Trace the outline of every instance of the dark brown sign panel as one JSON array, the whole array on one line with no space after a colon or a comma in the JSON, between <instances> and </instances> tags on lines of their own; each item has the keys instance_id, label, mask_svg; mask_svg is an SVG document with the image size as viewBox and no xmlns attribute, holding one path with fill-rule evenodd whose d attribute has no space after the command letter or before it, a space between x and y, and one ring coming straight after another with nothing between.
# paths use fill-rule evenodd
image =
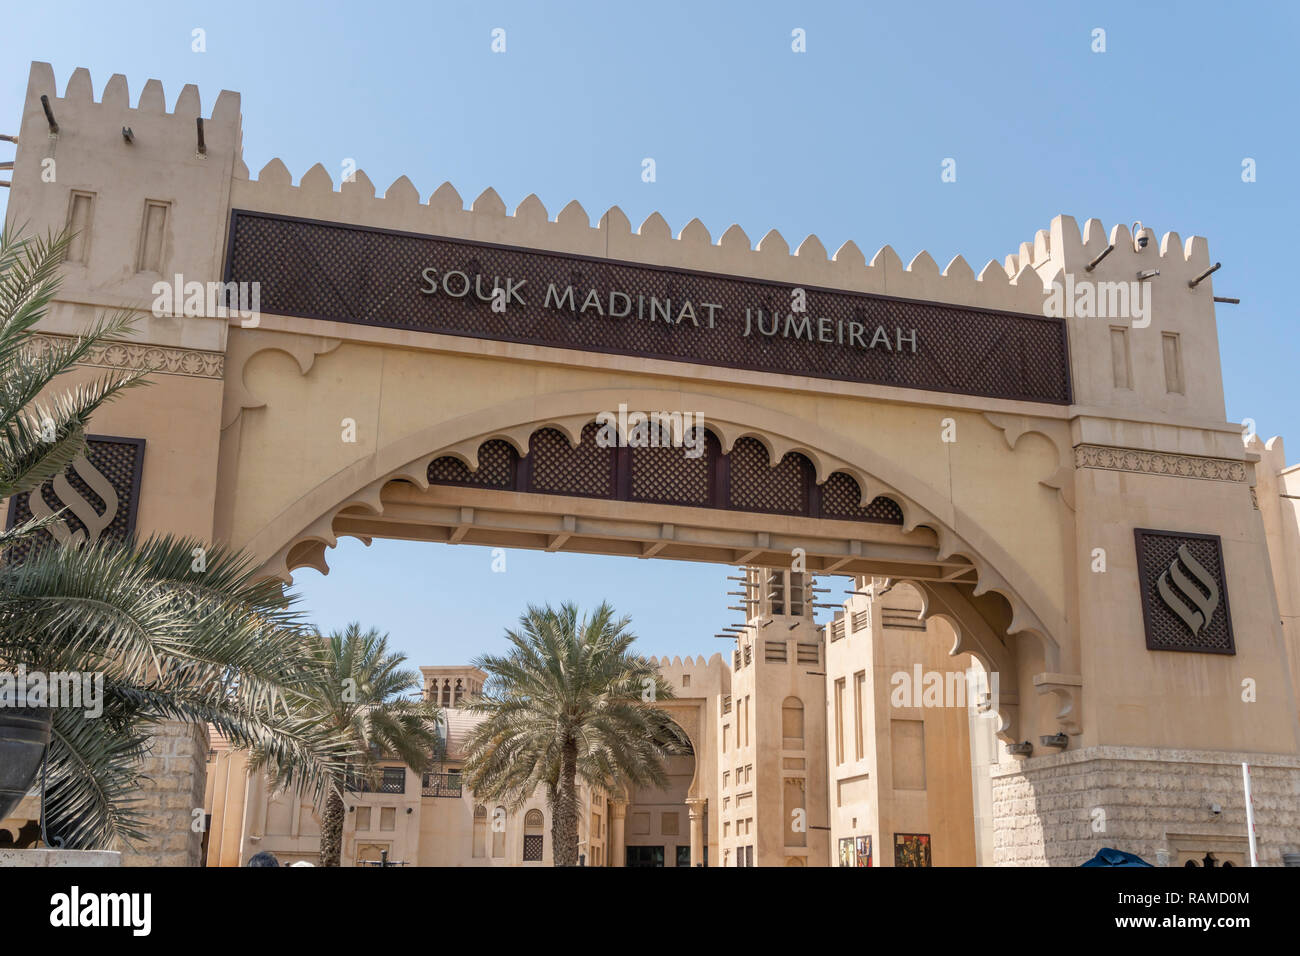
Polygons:
<instances>
[{"instance_id":1,"label":"dark brown sign panel","mask_svg":"<svg viewBox=\"0 0 1300 956\"><path fill-rule=\"evenodd\" d=\"M808 287L743 278L236 210L232 215L225 281L259 283L261 312L690 363L1053 404L1071 402L1067 331L1060 319Z\"/></svg>"}]
</instances>

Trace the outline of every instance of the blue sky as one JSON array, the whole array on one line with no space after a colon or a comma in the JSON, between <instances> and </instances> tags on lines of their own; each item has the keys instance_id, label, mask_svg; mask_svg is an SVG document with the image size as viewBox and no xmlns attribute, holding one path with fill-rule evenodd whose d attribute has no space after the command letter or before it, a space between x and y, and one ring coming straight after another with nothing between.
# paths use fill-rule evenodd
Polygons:
<instances>
[{"instance_id":1,"label":"blue sky","mask_svg":"<svg viewBox=\"0 0 1300 956\"><path fill-rule=\"evenodd\" d=\"M74 67L90 68L97 97L112 72L126 73L134 101L150 76L163 80L170 109L185 82L199 85L206 114L223 87L242 93L245 162L254 173L278 155L296 178L319 161L338 179L343 160L353 158L380 190L405 173L426 198L445 179L468 201L492 185L511 208L535 191L552 214L576 197L593 218L617 203L635 224L657 209L676 230L698 216L716 239L734 221L755 241L774 227L793 245L814 232L830 251L852 238L868 257L889 242L905 262L925 248L941 266L960 252L975 269L1015 251L1058 213L1209 237L1212 259L1224 262L1214 292L1244 300L1218 312L1229 421L1252 417L1266 438L1297 421L1295 263L1300 190L1286 164L1300 155L1296 118L1299 5L1182 3L997 4L949 3L328 3L9 3L0 40L0 132L16 132L30 60L50 61L62 88ZM647 652L711 653L725 644L711 636L727 620L724 568L511 552L505 575L491 573L488 551L377 541L369 550L346 538L330 555L331 575L302 570L296 583L323 628L356 619L386 629L416 663L452 663L490 648L528 600L610 600L633 617ZM940 163L953 157L958 181L941 183ZM1256 160L1257 182L1242 183L1241 163ZM493 29L505 29L506 52L491 52ZM806 31L806 53L791 51L793 29ZM1092 52L1093 29L1106 30L1106 52ZM656 161L656 182L640 179L645 157ZM192 52L193 29L206 31L206 52Z\"/></svg>"}]
</instances>

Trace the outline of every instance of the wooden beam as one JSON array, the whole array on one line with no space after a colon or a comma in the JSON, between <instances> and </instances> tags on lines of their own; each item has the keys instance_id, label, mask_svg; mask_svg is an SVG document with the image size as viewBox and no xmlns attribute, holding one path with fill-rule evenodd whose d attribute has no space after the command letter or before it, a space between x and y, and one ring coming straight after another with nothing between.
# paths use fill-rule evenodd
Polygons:
<instances>
[{"instance_id":1,"label":"wooden beam","mask_svg":"<svg viewBox=\"0 0 1300 956\"><path fill-rule=\"evenodd\" d=\"M675 537L675 530L673 524L662 524L660 530L660 540L643 544L641 558L647 558L657 556Z\"/></svg>"},{"instance_id":2,"label":"wooden beam","mask_svg":"<svg viewBox=\"0 0 1300 956\"><path fill-rule=\"evenodd\" d=\"M571 538L573 533L576 528L576 516L568 515L563 516L563 532L550 536L545 550L548 552L554 552L559 550Z\"/></svg>"},{"instance_id":3,"label":"wooden beam","mask_svg":"<svg viewBox=\"0 0 1300 956\"><path fill-rule=\"evenodd\" d=\"M474 523L474 509L467 507L460 507L460 522L452 531L448 541L452 544L457 544L462 541Z\"/></svg>"}]
</instances>

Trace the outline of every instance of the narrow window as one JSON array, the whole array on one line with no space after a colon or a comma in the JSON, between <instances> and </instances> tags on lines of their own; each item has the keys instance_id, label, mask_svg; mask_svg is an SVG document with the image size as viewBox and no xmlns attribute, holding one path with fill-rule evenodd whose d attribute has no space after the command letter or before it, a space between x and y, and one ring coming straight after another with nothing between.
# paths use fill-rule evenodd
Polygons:
<instances>
[{"instance_id":1,"label":"narrow window","mask_svg":"<svg viewBox=\"0 0 1300 956\"><path fill-rule=\"evenodd\" d=\"M792 696L785 699L782 709L782 724L783 748L788 749L802 749L804 745L804 708L800 699Z\"/></svg>"},{"instance_id":2,"label":"narrow window","mask_svg":"<svg viewBox=\"0 0 1300 956\"><path fill-rule=\"evenodd\" d=\"M140 238L137 266L137 272L163 272L163 251L169 204L164 202L147 200L145 206Z\"/></svg>"},{"instance_id":3,"label":"narrow window","mask_svg":"<svg viewBox=\"0 0 1300 956\"><path fill-rule=\"evenodd\" d=\"M1167 393L1184 394L1184 386L1179 337L1176 333L1162 333L1162 343Z\"/></svg>"},{"instance_id":4,"label":"narrow window","mask_svg":"<svg viewBox=\"0 0 1300 956\"><path fill-rule=\"evenodd\" d=\"M93 209L93 194L73 190L71 194L67 226L72 234L66 256L67 262L85 264L88 256Z\"/></svg>"},{"instance_id":5,"label":"narrow window","mask_svg":"<svg viewBox=\"0 0 1300 956\"><path fill-rule=\"evenodd\" d=\"M480 805L474 808L473 817L473 831L472 854L473 858L485 858L487 822L487 811L485 806Z\"/></svg>"},{"instance_id":6,"label":"narrow window","mask_svg":"<svg viewBox=\"0 0 1300 956\"><path fill-rule=\"evenodd\" d=\"M864 714L863 709L865 705L865 671L859 671L854 675L855 687L855 759L860 760L864 758Z\"/></svg>"},{"instance_id":7,"label":"narrow window","mask_svg":"<svg viewBox=\"0 0 1300 956\"><path fill-rule=\"evenodd\" d=\"M835 681L834 709L836 748L836 762L841 765L844 761L844 721L845 678L840 678Z\"/></svg>"},{"instance_id":8,"label":"narrow window","mask_svg":"<svg viewBox=\"0 0 1300 956\"><path fill-rule=\"evenodd\" d=\"M1128 329L1120 327L1111 327L1110 332L1110 338L1114 388L1132 389L1132 377L1131 360L1128 336Z\"/></svg>"},{"instance_id":9,"label":"narrow window","mask_svg":"<svg viewBox=\"0 0 1300 956\"><path fill-rule=\"evenodd\" d=\"M506 812L504 806L498 806L495 810L492 817L492 857L497 859L504 858L505 852L505 832Z\"/></svg>"}]
</instances>

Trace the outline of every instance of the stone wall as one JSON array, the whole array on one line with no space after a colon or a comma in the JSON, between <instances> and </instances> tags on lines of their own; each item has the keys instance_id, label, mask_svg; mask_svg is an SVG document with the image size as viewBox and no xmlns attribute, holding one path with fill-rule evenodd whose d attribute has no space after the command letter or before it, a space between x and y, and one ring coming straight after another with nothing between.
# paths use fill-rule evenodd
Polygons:
<instances>
[{"instance_id":1,"label":"stone wall","mask_svg":"<svg viewBox=\"0 0 1300 956\"><path fill-rule=\"evenodd\" d=\"M141 788L142 807L146 816L147 838L121 855L124 866L200 866L202 832L194 829L195 809L203 809L206 778L206 764L209 741L207 726L167 720L157 724L150 754L143 760L143 772L146 777Z\"/></svg>"},{"instance_id":2,"label":"stone wall","mask_svg":"<svg viewBox=\"0 0 1300 956\"><path fill-rule=\"evenodd\" d=\"M1300 759L1291 756L1103 746L1015 762L1004 756L1002 764L993 769L995 864L1077 866L1106 846L1134 853L1153 864L1175 860L1178 848L1190 836L1213 846L1228 838L1244 840L1247 834L1241 763L1250 763L1260 865L1282 865L1282 854L1300 850ZM1211 803L1222 807L1219 815L1211 813Z\"/></svg>"}]
</instances>

